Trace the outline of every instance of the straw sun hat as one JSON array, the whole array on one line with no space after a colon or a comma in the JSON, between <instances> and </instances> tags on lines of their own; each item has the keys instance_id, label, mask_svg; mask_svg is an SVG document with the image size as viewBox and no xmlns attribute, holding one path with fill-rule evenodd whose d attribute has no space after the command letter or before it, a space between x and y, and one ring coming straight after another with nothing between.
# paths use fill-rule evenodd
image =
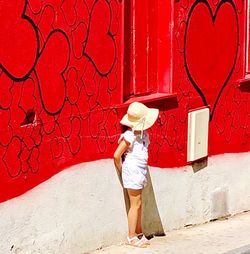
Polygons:
<instances>
[{"instance_id":1,"label":"straw sun hat","mask_svg":"<svg viewBox=\"0 0 250 254\"><path fill-rule=\"evenodd\" d=\"M159 110L155 108L149 108L143 104L139 102L134 102L129 105L127 112L124 116L120 122L123 125L130 127L134 131L138 131L138 130L142 131L147 129L151 127L155 122L157 119L159 114Z\"/></svg>"}]
</instances>

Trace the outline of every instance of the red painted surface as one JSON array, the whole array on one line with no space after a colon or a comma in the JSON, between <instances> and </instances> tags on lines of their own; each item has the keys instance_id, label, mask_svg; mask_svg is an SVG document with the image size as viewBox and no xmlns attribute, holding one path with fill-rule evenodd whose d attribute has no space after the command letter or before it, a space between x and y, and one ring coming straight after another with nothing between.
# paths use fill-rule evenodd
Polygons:
<instances>
[{"instance_id":1,"label":"red painted surface","mask_svg":"<svg viewBox=\"0 0 250 254\"><path fill-rule=\"evenodd\" d=\"M237 55L238 45L238 25L237 14L233 4L229 2L222 2L216 7L215 14L213 12L208 4L203 2L198 2L194 4L191 10L191 14L188 19L187 24L187 32L185 35L185 62L187 71L190 79L197 90L200 93L205 104L210 104L212 112L213 110L222 90L231 76L234 69ZM213 88L211 91L211 84Z\"/></svg>"},{"instance_id":2,"label":"red painted surface","mask_svg":"<svg viewBox=\"0 0 250 254\"><path fill-rule=\"evenodd\" d=\"M237 153L250 150L250 95L248 89L240 89L238 80L243 83L245 72L245 48L246 38L245 29L246 7L241 0L151 1L145 1L92 0L2 0L0 4L1 31L0 70L0 201L7 200L21 194L39 184L69 166L82 162L112 157L121 128L118 121L126 111L126 106L121 107L122 103L129 98L129 93L144 98L148 106L159 107L160 117L151 131L150 164L160 167L176 167L186 165L187 119L189 110L208 105L211 109L211 119L209 129L209 155L231 152Z\"/></svg>"}]
</instances>

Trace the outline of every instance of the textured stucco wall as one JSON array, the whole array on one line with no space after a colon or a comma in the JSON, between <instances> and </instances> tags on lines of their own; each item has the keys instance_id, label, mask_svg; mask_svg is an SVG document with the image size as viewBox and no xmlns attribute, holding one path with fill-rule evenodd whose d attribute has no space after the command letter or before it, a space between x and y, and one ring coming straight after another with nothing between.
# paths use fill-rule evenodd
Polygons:
<instances>
[{"instance_id":1,"label":"textured stucco wall","mask_svg":"<svg viewBox=\"0 0 250 254\"><path fill-rule=\"evenodd\" d=\"M82 253L86 250L98 248L99 246L121 241L125 237L126 223L126 212L123 197L122 190L119 186L113 166L109 160L105 160L96 162L78 165L64 171L38 186L29 192L19 197L0 204L0 254L15 253L21 253L25 254L34 253L48 254L55 253L61 254L78 253Z\"/></svg>"},{"instance_id":2,"label":"textured stucco wall","mask_svg":"<svg viewBox=\"0 0 250 254\"><path fill-rule=\"evenodd\" d=\"M111 160L107 159L89 163L85 163L74 166L60 173L23 195L0 204L0 254L15 253L21 253L25 254L34 253L56 253L60 254L67 253L79 254L100 247L123 241L127 232L126 209L122 188L121 189ZM191 166L175 169L161 169L150 167L149 184L144 193L144 204L145 212L143 216L145 229L148 234L157 234L182 227L186 225L203 223L217 217L238 213L250 209L250 157L248 152L240 154L226 154L209 158L207 167L195 173Z\"/></svg>"}]
</instances>

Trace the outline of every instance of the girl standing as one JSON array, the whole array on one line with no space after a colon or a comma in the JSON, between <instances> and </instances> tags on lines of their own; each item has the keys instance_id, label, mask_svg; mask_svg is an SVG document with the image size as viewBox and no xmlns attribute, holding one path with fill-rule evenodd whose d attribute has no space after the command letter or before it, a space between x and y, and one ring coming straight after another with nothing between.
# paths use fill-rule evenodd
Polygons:
<instances>
[{"instance_id":1,"label":"girl standing","mask_svg":"<svg viewBox=\"0 0 250 254\"><path fill-rule=\"evenodd\" d=\"M122 134L118 142L119 144L114 154L114 163L118 172L122 177L123 188L127 189L130 202L130 207L128 213L128 235L127 240L129 245L145 248L149 243L149 242L142 232L141 219L142 190L147 185L147 178L146 178L148 167L147 169L148 155L148 146L150 143L148 133L145 131L148 129L154 124L157 119L159 114L159 110L154 108L149 108L139 102L133 102L128 108L127 112L119 123L130 128ZM122 163L122 156L125 155L124 161Z\"/></svg>"}]
</instances>

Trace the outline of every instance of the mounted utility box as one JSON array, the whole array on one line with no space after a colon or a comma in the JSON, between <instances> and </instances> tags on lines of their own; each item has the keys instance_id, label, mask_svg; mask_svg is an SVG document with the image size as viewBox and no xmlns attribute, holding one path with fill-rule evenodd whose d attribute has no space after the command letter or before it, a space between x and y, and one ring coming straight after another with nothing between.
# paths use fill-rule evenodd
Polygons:
<instances>
[{"instance_id":1,"label":"mounted utility box","mask_svg":"<svg viewBox=\"0 0 250 254\"><path fill-rule=\"evenodd\" d=\"M191 162L205 157L208 155L208 128L210 112L209 113L209 108L203 108L198 110L192 111L188 113L188 134L187 161Z\"/></svg>"}]
</instances>

